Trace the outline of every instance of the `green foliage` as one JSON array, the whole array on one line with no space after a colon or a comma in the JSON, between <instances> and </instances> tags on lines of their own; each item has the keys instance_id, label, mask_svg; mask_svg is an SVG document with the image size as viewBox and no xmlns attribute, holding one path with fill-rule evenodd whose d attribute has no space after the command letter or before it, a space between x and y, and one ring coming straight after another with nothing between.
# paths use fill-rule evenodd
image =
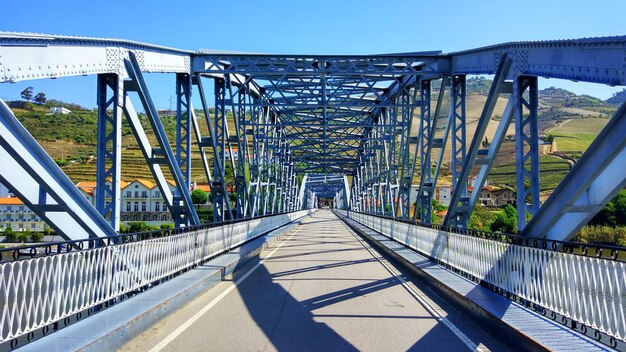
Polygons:
<instances>
[{"instance_id":1,"label":"green foliage","mask_svg":"<svg viewBox=\"0 0 626 352\"><path fill-rule=\"evenodd\" d=\"M589 221L589 225L596 225L616 227L626 225L626 190L622 190L610 201L609 201L605 207Z\"/></svg>"},{"instance_id":2,"label":"green foliage","mask_svg":"<svg viewBox=\"0 0 626 352\"><path fill-rule=\"evenodd\" d=\"M202 224L203 223L211 223L213 219L213 210L201 209L197 211L197 213Z\"/></svg>"},{"instance_id":3,"label":"green foliage","mask_svg":"<svg viewBox=\"0 0 626 352\"><path fill-rule=\"evenodd\" d=\"M15 242L21 242L19 243L27 242L30 237L31 234L30 231L23 231L21 232L15 232Z\"/></svg>"},{"instance_id":4,"label":"green foliage","mask_svg":"<svg viewBox=\"0 0 626 352\"><path fill-rule=\"evenodd\" d=\"M436 213L447 209L449 208L439 202L435 199L433 199L432 202L433 211Z\"/></svg>"},{"instance_id":5,"label":"green foliage","mask_svg":"<svg viewBox=\"0 0 626 352\"><path fill-rule=\"evenodd\" d=\"M208 198L206 192L200 189L195 189L191 194L191 199L193 204L197 205L204 204L206 203Z\"/></svg>"},{"instance_id":6,"label":"green foliage","mask_svg":"<svg viewBox=\"0 0 626 352\"><path fill-rule=\"evenodd\" d=\"M85 108L77 104L72 103L68 103L58 100L52 99L48 99L45 105L48 107L62 107L71 110L71 111L86 110Z\"/></svg>"},{"instance_id":7,"label":"green foliage","mask_svg":"<svg viewBox=\"0 0 626 352\"><path fill-rule=\"evenodd\" d=\"M122 233L128 233L128 228L125 224L121 223L120 224L119 232Z\"/></svg>"},{"instance_id":8,"label":"green foliage","mask_svg":"<svg viewBox=\"0 0 626 352\"><path fill-rule=\"evenodd\" d=\"M45 93L41 92L39 92L34 98L35 101L40 105L45 103L47 99Z\"/></svg>"},{"instance_id":9,"label":"green foliage","mask_svg":"<svg viewBox=\"0 0 626 352\"><path fill-rule=\"evenodd\" d=\"M624 226L615 227L590 225L583 227L580 231L572 240L578 242L593 244L615 245L624 247L626 244L626 227Z\"/></svg>"},{"instance_id":10,"label":"green foliage","mask_svg":"<svg viewBox=\"0 0 626 352\"><path fill-rule=\"evenodd\" d=\"M127 233L131 233L144 232L152 230L153 228L145 223L146 222L129 222L128 225Z\"/></svg>"},{"instance_id":11,"label":"green foliage","mask_svg":"<svg viewBox=\"0 0 626 352\"><path fill-rule=\"evenodd\" d=\"M33 95L33 87L27 87L21 92L21 96L23 100L29 101L32 99Z\"/></svg>"},{"instance_id":12,"label":"green foliage","mask_svg":"<svg viewBox=\"0 0 626 352\"><path fill-rule=\"evenodd\" d=\"M467 94L473 94L488 95L492 82L492 80L481 77L471 77L466 80L466 90Z\"/></svg>"},{"instance_id":13,"label":"green foliage","mask_svg":"<svg viewBox=\"0 0 626 352\"><path fill-rule=\"evenodd\" d=\"M553 143L555 138L554 135L550 134L548 134L546 138L546 142L551 144L552 143Z\"/></svg>"},{"instance_id":14,"label":"green foliage","mask_svg":"<svg viewBox=\"0 0 626 352\"><path fill-rule=\"evenodd\" d=\"M39 232L33 232L30 234L30 238L31 242L38 243L43 239L44 235L43 233Z\"/></svg>"},{"instance_id":15,"label":"green foliage","mask_svg":"<svg viewBox=\"0 0 626 352\"><path fill-rule=\"evenodd\" d=\"M158 227L162 230L165 230L174 228L174 225L170 223L165 223L163 224L162 224Z\"/></svg>"},{"instance_id":16,"label":"green foliage","mask_svg":"<svg viewBox=\"0 0 626 352\"><path fill-rule=\"evenodd\" d=\"M606 100L607 103L611 104L618 105L624 102L626 102L626 89L624 89L620 92L618 92L614 93L612 97Z\"/></svg>"},{"instance_id":17,"label":"green foliage","mask_svg":"<svg viewBox=\"0 0 626 352\"><path fill-rule=\"evenodd\" d=\"M470 217L469 224L469 228L486 231L491 231L491 225L497 217L498 212L490 210L483 205L479 204L475 208Z\"/></svg>"},{"instance_id":18,"label":"green foliage","mask_svg":"<svg viewBox=\"0 0 626 352\"><path fill-rule=\"evenodd\" d=\"M513 234L517 233L517 210L513 206L509 204L504 209L504 210L496 215L495 219L491 225L491 231L498 232Z\"/></svg>"}]
</instances>

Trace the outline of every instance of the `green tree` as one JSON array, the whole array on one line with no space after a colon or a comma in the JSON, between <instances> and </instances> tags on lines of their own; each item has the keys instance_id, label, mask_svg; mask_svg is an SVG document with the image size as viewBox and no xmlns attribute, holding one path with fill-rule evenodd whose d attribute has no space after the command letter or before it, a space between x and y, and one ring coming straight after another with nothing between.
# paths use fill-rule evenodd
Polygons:
<instances>
[{"instance_id":1,"label":"green tree","mask_svg":"<svg viewBox=\"0 0 626 352\"><path fill-rule=\"evenodd\" d=\"M204 204L207 202L208 197L206 192L200 189L195 189L191 194L191 199L193 204L197 205Z\"/></svg>"},{"instance_id":2,"label":"green tree","mask_svg":"<svg viewBox=\"0 0 626 352\"><path fill-rule=\"evenodd\" d=\"M16 242L24 243L25 242L29 239L31 234L30 231L23 231L21 232L17 232L16 235Z\"/></svg>"},{"instance_id":3,"label":"green tree","mask_svg":"<svg viewBox=\"0 0 626 352\"><path fill-rule=\"evenodd\" d=\"M498 232L513 234L517 234L517 210L510 204L505 207L503 211L497 214L495 219L491 225L491 231Z\"/></svg>"},{"instance_id":4,"label":"green tree","mask_svg":"<svg viewBox=\"0 0 626 352\"><path fill-rule=\"evenodd\" d=\"M30 234L30 238L31 242L36 243L40 243L44 236L44 234L40 232L33 232Z\"/></svg>"},{"instance_id":5,"label":"green tree","mask_svg":"<svg viewBox=\"0 0 626 352\"><path fill-rule=\"evenodd\" d=\"M144 222L132 222L128 223L128 230L127 228L128 233L132 233L143 232L149 231L151 229L149 225L148 225Z\"/></svg>"},{"instance_id":6,"label":"green tree","mask_svg":"<svg viewBox=\"0 0 626 352\"><path fill-rule=\"evenodd\" d=\"M626 225L626 190L621 190L613 199L609 201L603 209L599 212L589 221L589 225L600 225L613 227Z\"/></svg>"},{"instance_id":7,"label":"green tree","mask_svg":"<svg viewBox=\"0 0 626 352\"><path fill-rule=\"evenodd\" d=\"M33 87L27 87L21 92L21 96L23 100L30 101L33 97Z\"/></svg>"},{"instance_id":8,"label":"green tree","mask_svg":"<svg viewBox=\"0 0 626 352\"><path fill-rule=\"evenodd\" d=\"M37 103L41 105L45 103L47 99L45 93L41 92L40 92L35 95L34 99Z\"/></svg>"},{"instance_id":9,"label":"green tree","mask_svg":"<svg viewBox=\"0 0 626 352\"><path fill-rule=\"evenodd\" d=\"M496 211L491 211L481 204L477 204L470 217L469 222L469 228L486 231L491 231L491 225L495 219L497 215Z\"/></svg>"},{"instance_id":10,"label":"green tree","mask_svg":"<svg viewBox=\"0 0 626 352\"><path fill-rule=\"evenodd\" d=\"M15 234L11 227L9 225L4 231L4 235L6 239L6 242L12 243L16 242L16 239Z\"/></svg>"}]
</instances>

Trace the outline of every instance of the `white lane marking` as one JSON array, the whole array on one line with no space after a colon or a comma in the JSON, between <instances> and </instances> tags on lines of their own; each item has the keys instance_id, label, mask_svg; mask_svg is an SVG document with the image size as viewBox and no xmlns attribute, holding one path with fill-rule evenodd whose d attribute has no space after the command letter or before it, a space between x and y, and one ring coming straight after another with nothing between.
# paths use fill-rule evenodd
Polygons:
<instances>
[{"instance_id":1,"label":"white lane marking","mask_svg":"<svg viewBox=\"0 0 626 352\"><path fill-rule=\"evenodd\" d=\"M286 241L290 239L303 228L300 227L264 258L235 282L230 284L227 289L215 298L192 317L181 325L158 344L151 349L150 352L158 352L165 348L170 343L192 325L233 290L259 267L277 251Z\"/></svg>"},{"instance_id":2,"label":"white lane marking","mask_svg":"<svg viewBox=\"0 0 626 352\"><path fill-rule=\"evenodd\" d=\"M439 312L445 312L441 307L435 307L423 298L421 294L411 287L404 278L397 273L379 256L365 243L358 237L351 228L344 223L344 225L370 254L391 274L395 277L408 292L419 302L420 302L433 317L448 327L471 351L488 351L490 350L483 345L477 345L448 319Z\"/></svg>"}]
</instances>

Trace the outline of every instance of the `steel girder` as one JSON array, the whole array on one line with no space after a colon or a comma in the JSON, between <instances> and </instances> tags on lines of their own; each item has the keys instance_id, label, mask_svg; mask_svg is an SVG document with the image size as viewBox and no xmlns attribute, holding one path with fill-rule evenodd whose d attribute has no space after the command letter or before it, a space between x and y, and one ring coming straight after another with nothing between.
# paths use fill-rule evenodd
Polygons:
<instances>
[{"instance_id":1,"label":"steel girder","mask_svg":"<svg viewBox=\"0 0 626 352\"><path fill-rule=\"evenodd\" d=\"M147 163L173 217L176 226L184 226L185 224L198 225L200 221L191 201L190 192L168 139L156 108L149 93L147 86L135 55L131 53L125 63L130 79L124 83L125 93L124 110L138 143L141 148ZM136 92L140 99L157 141L158 148L152 148L129 97L126 93L132 91ZM174 195L171 194L169 187L159 164L167 166L174 180L176 190Z\"/></svg>"},{"instance_id":2,"label":"steel girder","mask_svg":"<svg viewBox=\"0 0 626 352\"><path fill-rule=\"evenodd\" d=\"M124 91L123 93L123 82L117 74L99 74L97 83L98 97L97 164L95 199L95 207L103 217L110 216L110 223L114 230L119 231L120 225L121 201L121 139Z\"/></svg>"},{"instance_id":3,"label":"steel girder","mask_svg":"<svg viewBox=\"0 0 626 352\"><path fill-rule=\"evenodd\" d=\"M435 52L384 55L328 56L235 54L206 52L197 53L122 40L0 33L0 82L90 74L117 75L120 80L132 74L125 63L132 59L137 65L136 72L177 72L177 156L172 163L162 148L153 149L145 140L140 142L159 186L165 185L158 161L179 169L182 198L188 190L189 131L193 126L202 156L207 147L213 147L214 175L221 175L217 181L212 176L205 155L207 178L222 185L221 196L226 196L224 151L228 149L238 195L234 217L292 209L299 207L296 173L352 175L350 206L363 210L406 217L408 205L409 176L420 160L419 213L423 221L430 221L430 208L448 136L452 130L452 169L455 198L450 217L461 214L455 225L464 226L477 199L476 190L481 188L512 116L516 116L519 224L524 224L527 198L531 198L530 213L538 212L538 165L536 155L536 76L620 85L626 85L624 58L626 37L537 42L509 43L445 55ZM512 97L489 150L478 150L474 144L465 152L464 85L465 74L495 74L504 55L513 61L505 79L513 80ZM205 101L203 107L209 124L210 138L201 138L190 100L189 77L199 81L198 75L206 75L225 84L217 90L215 122L220 118L212 127ZM145 136L125 92L114 99L114 86L111 82L107 89L113 93L99 99L101 126L100 131L110 131L116 115L107 115L105 107L123 106L139 141ZM442 137L436 136L440 98L434 116L430 111L429 81L444 76L442 88L451 85L452 108ZM421 107L419 135L412 137L405 112L416 104L405 100L404 90L419 86ZM115 159L116 152L111 142L116 136L102 132L99 147L99 159ZM463 195L469 164L480 166L478 181L469 197ZM108 192L101 186L107 177L116 182L117 165L109 170L99 166L97 192ZM228 137L225 107L230 105L237 126L233 138ZM97 197L98 210L103 214L116 207L113 193L119 186L111 187L112 203L102 206L103 194ZM184 206L186 199L176 200L170 195L169 204ZM433 150L440 155L433 171L431 162ZM237 144L238 160L235 165L231 146ZM137 81L131 80L128 89L137 89ZM314 191L305 190L306 197L315 198ZM419 143L411 159L412 143ZM230 212L230 202L220 204ZM249 166L250 180L245 179Z\"/></svg>"},{"instance_id":4,"label":"steel girder","mask_svg":"<svg viewBox=\"0 0 626 352\"><path fill-rule=\"evenodd\" d=\"M176 75L176 130L176 160L180 169L183 179L185 188L189 190L191 181L191 146L192 110L191 106L192 80L190 75L180 73ZM175 193L175 202L180 202L181 195Z\"/></svg>"},{"instance_id":5,"label":"steel girder","mask_svg":"<svg viewBox=\"0 0 626 352\"><path fill-rule=\"evenodd\" d=\"M459 192L462 202L466 196L467 188L461 186L459 180L462 167L466 159L466 109L465 105L466 101L466 77L463 75L452 75L451 101L452 127L452 141L451 145L452 153L452 158L450 166L452 177L452 189ZM459 226L464 228L468 225L464 223Z\"/></svg>"},{"instance_id":6,"label":"steel girder","mask_svg":"<svg viewBox=\"0 0 626 352\"><path fill-rule=\"evenodd\" d=\"M51 158L21 124L6 104L0 99L0 163L2 167L0 171L0 182L10 188L14 194L20 198L28 208L53 228L55 232L68 240L73 240L111 236L116 234L115 230L109 224L87 200Z\"/></svg>"},{"instance_id":7,"label":"steel girder","mask_svg":"<svg viewBox=\"0 0 626 352\"><path fill-rule=\"evenodd\" d=\"M467 183L474 165L487 165L491 166L494 158L488 158L488 149L481 150L480 147L499 96L503 93L512 93L511 84L504 81L507 75L511 65L511 61L506 55L501 58L500 64L496 73L485 104L480 117L468 152L453 190L448 211L443 223L448 226L452 226L466 228L471 214L486 179L482 177L476 183L469 197L464 196L467 190ZM504 133L495 136L493 143L494 143L498 149L504 137ZM502 121L509 121L511 120L503 116ZM489 170L487 169L484 173L485 178ZM508 122L506 122L506 126L508 129ZM506 127L502 132L506 132ZM477 158L480 154L481 158Z\"/></svg>"},{"instance_id":8,"label":"steel girder","mask_svg":"<svg viewBox=\"0 0 626 352\"><path fill-rule=\"evenodd\" d=\"M441 84L434 114L430 114L431 90L431 84L430 80L424 81L421 87L421 108L420 131L421 142L420 147L420 182L418 188L416 203L416 208L413 216L413 220L417 219L418 214L422 222L426 223L430 223L432 218L432 201L435 194L437 180L443 159L443 155L450 127L449 119L453 116L450 114L445 127L443 136L440 138L435 138L444 95L450 83L449 77L445 76L441 78ZM435 170L432 170L432 151L439 150L438 159Z\"/></svg>"},{"instance_id":9,"label":"steel girder","mask_svg":"<svg viewBox=\"0 0 626 352\"><path fill-rule=\"evenodd\" d=\"M513 98L515 122L516 162L516 184L518 220L518 229L523 229L526 223L526 214L527 210L532 216L538 211L540 203L539 172L538 133L537 111L538 109L538 96L537 77L520 76L516 78L513 87ZM528 99L523 95L528 90ZM529 114L523 114L526 109Z\"/></svg>"}]
</instances>

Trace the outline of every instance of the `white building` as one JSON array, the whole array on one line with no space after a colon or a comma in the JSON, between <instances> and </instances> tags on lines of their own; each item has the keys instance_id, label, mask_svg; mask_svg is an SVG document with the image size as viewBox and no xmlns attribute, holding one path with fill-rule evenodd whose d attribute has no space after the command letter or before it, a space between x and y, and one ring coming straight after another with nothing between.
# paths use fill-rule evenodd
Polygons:
<instances>
[{"instance_id":1,"label":"white building","mask_svg":"<svg viewBox=\"0 0 626 352\"><path fill-rule=\"evenodd\" d=\"M437 185L435 192L435 199L440 203L445 206L449 206L451 197L451 185ZM412 185L410 194L411 204L413 204L416 202L419 185Z\"/></svg>"},{"instance_id":2,"label":"white building","mask_svg":"<svg viewBox=\"0 0 626 352\"><path fill-rule=\"evenodd\" d=\"M4 231L5 229L10 227L14 231L35 231L39 232L44 231L44 227L45 223L33 212L18 198L0 198L0 231Z\"/></svg>"},{"instance_id":3,"label":"white building","mask_svg":"<svg viewBox=\"0 0 626 352\"><path fill-rule=\"evenodd\" d=\"M50 107L50 114L61 114L66 115L71 113L71 110L67 109L63 107Z\"/></svg>"},{"instance_id":4,"label":"white building","mask_svg":"<svg viewBox=\"0 0 626 352\"><path fill-rule=\"evenodd\" d=\"M122 222L131 222L140 221L145 222L149 225L159 225L165 222L169 222L173 221L164 199L157 185L150 181L141 179L137 179L131 182L121 182L121 209L120 213ZM96 182L79 182L76 186L91 204L95 205ZM175 182L167 180L171 193L175 193ZM107 205L110 201L110 197L105 197ZM106 186L110 187L111 183L107 181Z\"/></svg>"}]
</instances>

